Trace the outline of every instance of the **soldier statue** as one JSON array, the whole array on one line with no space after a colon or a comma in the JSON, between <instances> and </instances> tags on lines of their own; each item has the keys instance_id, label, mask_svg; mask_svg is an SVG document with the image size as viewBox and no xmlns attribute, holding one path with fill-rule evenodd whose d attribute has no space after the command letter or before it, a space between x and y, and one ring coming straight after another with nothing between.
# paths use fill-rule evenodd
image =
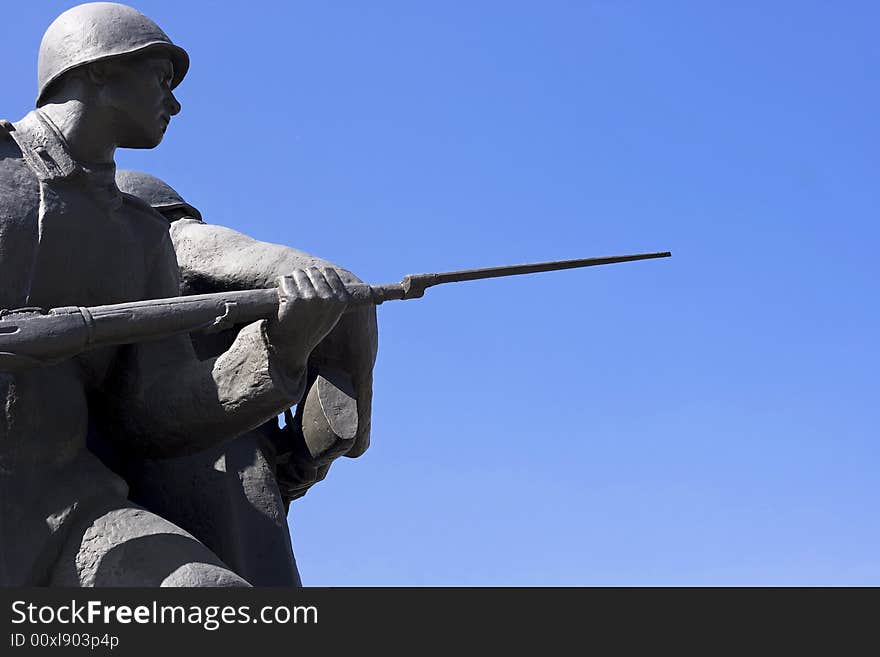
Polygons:
<instances>
[{"instance_id":1,"label":"soldier statue","mask_svg":"<svg viewBox=\"0 0 880 657\"><path fill-rule=\"evenodd\" d=\"M295 416L289 413L283 429L274 419L227 444L189 456L146 460L135 454L121 455L118 447L94 440L92 445L128 482L132 499L190 532L214 551L228 566L255 586L294 586L301 585L286 520L288 505L325 477L333 459L342 454L352 456L362 453L368 439L371 378L377 343L375 306L363 306L345 313L329 335L316 347L309 360L309 389ZM164 181L143 172L119 170L115 176L120 190L143 199L167 219L180 268L183 294L194 294L271 285L276 278L296 268L332 266L293 248L259 242L232 230L204 223L201 212ZM193 335L193 345L201 358L215 357L227 349L236 336L237 328L218 335ZM351 273L334 266L346 284L361 283ZM327 412L320 396L335 398L332 414Z\"/></svg>"},{"instance_id":2,"label":"soldier statue","mask_svg":"<svg viewBox=\"0 0 880 657\"><path fill-rule=\"evenodd\" d=\"M247 586L246 581L187 531L129 499L126 482L87 448L87 435L146 457L174 457L212 448L264 424L300 401L310 380L308 357L336 324L348 304L348 291L334 267L311 266L295 269L279 283L284 294L275 316L242 327L221 354L199 360L188 337L181 335L135 344L99 348L50 366L0 374L0 581L1 585ZM144 201L118 190L114 160L116 148L155 148L180 108L172 90L186 77L189 58L153 21L130 7L113 3L90 3L67 10L48 27L39 51L37 108L16 123L0 123L0 308L81 306L177 296L180 289L179 267L166 219Z\"/></svg>"},{"instance_id":3,"label":"soldier statue","mask_svg":"<svg viewBox=\"0 0 880 657\"><path fill-rule=\"evenodd\" d=\"M287 506L325 476L335 457L361 455L369 445L373 371L377 342L375 306L387 301L420 298L427 288L441 284L669 257L669 251L408 275L401 282L370 287L336 265L288 247L260 242L233 230L202 221L201 213L163 181L143 173L115 171L116 148L156 148L180 106L173 92L186 76L190 58L152 20L126 5L98 1L69 8L50 25L39 48L37 107L16 123L0 123L0 586L198 586L301 585L286 523Z\"/></svg>"}]
</instances>

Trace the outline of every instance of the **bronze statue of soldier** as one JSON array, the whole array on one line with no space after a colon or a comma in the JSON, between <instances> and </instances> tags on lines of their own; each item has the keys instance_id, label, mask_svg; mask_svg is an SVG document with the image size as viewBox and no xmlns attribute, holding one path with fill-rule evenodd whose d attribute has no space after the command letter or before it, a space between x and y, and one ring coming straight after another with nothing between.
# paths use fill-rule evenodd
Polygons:
<instances>
[{"instance_id":1,"label":"bronze statue of soldier","mask_svg":"<svg viewBox=\"0 0 880 657\"><path fill-rule=\"evenodd\" d=\"M121 455L96 439L96 452L107 454L129 483L132 499L194 534L249 583L259 586L294 586L301 585L286 520L288 505L325 476L333 460L343 454L353 456L361 454L368 441L372 369L376 356L377 334L375 306L361 306L346 313L310 356L309 390L294 415L288 412L284 428L274 419L226 444L190 456L162 459L144 459L135 454ZM115 176L120 190L143 199L167 219L181 270L183 294L195 294L272 285L277 277L296 268L334 266L346 284L362 283L349 272L293 248L256 241L233 230L204 223L202 213L165 182L145 172L119 170ZM201 358L215 357L229 346L239 329L234 327L220 334L192 334L193 344ZM320 398L334 397L332 411ZM307 446L326 445L320 452Z\"/></svg>"},{"instance_id":2,"label":"bronze statue of soldier","mask_svg":"<svg viewBox=\"0 0 880 657\"><path fill-rule=\"evenodd\" d=\"M259 242L232 230L203 222L198 211L160 180L115 169L116 148L155 148L180 106L172 91L186 75L189 58L152 20L128 6L101 2L77 6L63 13L47 30L40 48L37 108L16 123L0 120L0 310L0 565L0 585L232 586L300 584L285 522L287 504L323 478L336 456L359 456L369 445L372 374L377 342L375 306L386 301L420 298L428 287L449 283L669 257L663 252L547 262L405 276L400 283L366 286L347 271L289 247ZM282 431L274 421L282 411L288 420Z\"/></svg>"},{"instance_id":3,"label":"bronze statue of soldier","mask_svg":"<svg viewBox=\"0 0 880 657\"><path fill-rule=\"evenodd\" d=\"M217 357L199 361L187 336L95 350L51 366L0 375L0 585L244 586L248 584L192 535L127 499L127 486L85 446L88 431L145 455L168 456L206 449L253 429L297 402L306 388L308 355L335 325L348 303L347 291L334 268L297 269L282 282L286 296L275 317L244 326L226 350ZM166 220L145 202L117 190L114 155L116 148L155 148L180 106L172 91L186 75L189 58L151 20L129 7L112 3L90 3L67 10L49 27L41 43L37 108L16 123L0 123L0 308L102 304L179 295L179 271Z\"/></svg>"}]
</instances>

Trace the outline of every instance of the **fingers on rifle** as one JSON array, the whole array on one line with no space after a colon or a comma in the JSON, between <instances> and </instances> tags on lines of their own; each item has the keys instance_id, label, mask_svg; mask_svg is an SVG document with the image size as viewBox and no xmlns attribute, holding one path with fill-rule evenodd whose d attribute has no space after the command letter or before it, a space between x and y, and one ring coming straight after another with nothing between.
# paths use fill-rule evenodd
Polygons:
<instances>
[{"instance_id":1,"label":"fingers on rifle","mask_svg":"<svg viewBox=\"0 0 880 657\"><path fill-rule=\"evenodd\" d=\"M324 276L330 286L339 298L348 301L349 295L347 288L341 279L337 271L333 268L325 268L323 271Z\"/></svg>"},{"instance_id":2,"label":"fingers on rifle","mask_svg":"<svg viewBox=\"0 0 880 657\"><path fill-rule=\"evenodd\" d=\"M299 294L302 299L312 299L318 297L316 289L309 275L305 270L299 269L294 269L293 275Z\"/></svg>"},{"instance_id":3,"label":"fingers on rifle","mask_svg":"<svg viewBox=\"0 0 880 657\"><path fill-rule=\"evenodd\" d=\"M328 299L333 297L333 291L328 282L320 270L316 267L310 267L306 270L315 290L320 298Z\"/></svg>"},{"instance_id":4,"label":"fingers on rifle","mask_svg":"<svg viewBox=\"0 0 880 657\"><path fill-rule=\"evenodd\" d=\"M296 283L294 277L291 275L284 275L286 276L281 276L276 279L277 285L281 293L284 297L295 296L296 292Z\"/></svg>"}]
</instances>

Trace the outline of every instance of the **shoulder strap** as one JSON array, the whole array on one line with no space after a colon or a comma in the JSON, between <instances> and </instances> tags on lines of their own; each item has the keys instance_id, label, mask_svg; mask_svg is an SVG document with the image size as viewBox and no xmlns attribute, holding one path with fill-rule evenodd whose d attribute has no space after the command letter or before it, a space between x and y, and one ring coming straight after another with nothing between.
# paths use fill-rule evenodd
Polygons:
<instances>
[{"instance_id":1,"label":"shoulder strap","mask_svg":"<svg viewBox=\"0 0 880 657\"><path fill-rule=\"evenodd\" d=\"M2 122L0 129L6 132L18 145L25 161L40 181L44 181L68 177L76 171L78 166L64 148L62 139L46 121L36 111L28 114L19 122L12 124L7 121Z\"/></svg>"}]
</instances>

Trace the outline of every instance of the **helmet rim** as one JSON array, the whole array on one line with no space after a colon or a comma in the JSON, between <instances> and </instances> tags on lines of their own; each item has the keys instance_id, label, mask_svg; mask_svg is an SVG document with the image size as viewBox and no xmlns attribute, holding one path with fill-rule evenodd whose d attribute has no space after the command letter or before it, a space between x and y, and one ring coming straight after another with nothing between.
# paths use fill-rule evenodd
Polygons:
<instances>
[{"instance_id":1,"label":"helmet rim","mask_svg":"<svg viewBox=\"0 0 880 657\"><path fill-rule=\"evenodd\" d=\"M55 82L70 71L98 62L136 55L152 49L159 50L166 50L173 64L173 76L170 87L174 89L181 83L189 69L190 62L188 53L182 47L167 41L156 40L134 48L116 53L111 53L68 65L41 83L35 105L39 106L47 92Z\"/></svg>"}]
</instances>

